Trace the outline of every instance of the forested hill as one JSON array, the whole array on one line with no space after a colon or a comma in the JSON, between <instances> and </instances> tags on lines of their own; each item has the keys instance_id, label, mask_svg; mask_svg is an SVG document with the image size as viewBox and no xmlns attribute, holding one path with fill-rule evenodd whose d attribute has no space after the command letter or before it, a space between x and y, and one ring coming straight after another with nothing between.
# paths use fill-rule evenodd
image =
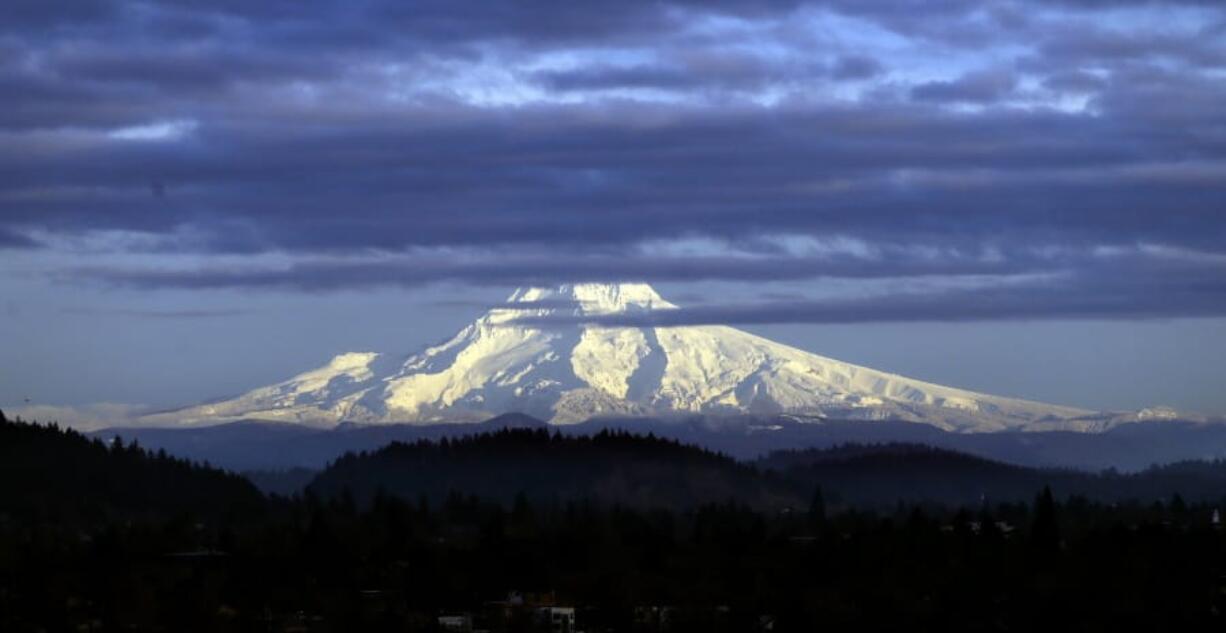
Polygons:
<instances>
[{"instance_id":1,"label":"forested hill","mask_svg":"<svg viewBox=\"0 0 1226 633\"><path fill-rule=\"evenodd\" d=\"M319 496L336 496L347 490L361 503L368 502L380 491L413 501L423 496L436 500L454 493L507 502L522 492L535 501L562 501L582 499L641 507L689 507L732 499L760 508L794 506L807 498L807 492L719 454L669 440L605 430L590 436L569 436L543 429L509 429L436 442L394 443L372 453L347 453L325 470L307 488Z\"/></svg>"},{"instance_id":2,"label":"forested hill","mask_svg":"<svg viewBox=\"0 0 1226 633\"><path fill-rule=\"evenodd\" d=\"M63 522L178 515L205 517L235 516L260 511L264 498L253 485L242 477L184 460L146 451L133 443L88 438L76 431L15 420L10 421L0 411L0 513L19 518Z\"/></svg>"},{"instance_id":3,"label":"forested hill","mask_svg":"<svg viewBox=\"0 0 1226 633\"><path fill-rule=\"evenodd\" d=\"M1030 500L1036 491L1048 485L1060 497L1080 496L1103 502L1171 500L1176 494L1187 500L1220 502L1226 495L1226 460L1180 462L1125 475L1111 470L1098 473L1059 469L1039 469L1007 464L962 453L915 444L851 445L832 448L774 452L754 464L800 486L819 486L834 500L854 506L890 505L900 501L939 503L950 506L973 506L987 502L1014 502Z\"/></svg>"}]
</instances>

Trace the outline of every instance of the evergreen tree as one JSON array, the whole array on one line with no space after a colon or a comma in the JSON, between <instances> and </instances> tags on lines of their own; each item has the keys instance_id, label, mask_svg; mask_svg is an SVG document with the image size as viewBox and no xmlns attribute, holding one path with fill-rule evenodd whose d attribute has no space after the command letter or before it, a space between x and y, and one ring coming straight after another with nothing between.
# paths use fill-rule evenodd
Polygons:
<instances>
[{"instance_id":1,"label":"evergreen tree","mask_svg":"<svg viewBox=\"0 0 1226 633\"><path fill-rule=\"evenodd\" d=\"M824 495L821 486L817 486L814 491L809 507L808 514L808 520L810 528L816 531L825 528L827 517L827 510Z\"/></svg>"},{"instance_id":2,"label":"evergreen tree","mask_svg":"<svg viewBox=\"0 0 1226 633\"><path fill-rule=\"evenodd\" d=\"M1059 527L1056 512L1056 505L1050 487L1045 486L1035 501L1031 537L1034 544L1042 550L1053 551L1059 548L1060 540Z\"/></svg>"}]
</instances>

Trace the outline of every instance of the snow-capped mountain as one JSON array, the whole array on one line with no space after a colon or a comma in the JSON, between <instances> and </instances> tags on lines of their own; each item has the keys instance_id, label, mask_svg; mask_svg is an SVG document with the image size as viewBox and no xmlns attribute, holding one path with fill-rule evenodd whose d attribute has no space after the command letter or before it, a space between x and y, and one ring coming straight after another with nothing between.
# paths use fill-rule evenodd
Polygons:
<instances>
[{"instance_id":1,"label":"snow-capped mountain","mask_svg":"<svg viewBox=\"0 0 1226 633\"><path fill-rule=\"evenodd\" d=\"M1120 418L1074 408L993 396L924 382L827 358L726 326L644 327L603 327L582 323L581 317L676 308L645 284L569 284L553 288L522 288L443 343L407 357L375 353L342 353L325 366L230 400L149 416L146 423L197 424L254 419L328 426L344 423L426 423L482 420L499 413L519 411L560 425L601 416L659 416L679 413L792 415L805 419L894 419L929 423L948 430L1060 429L1099 430ZM542 316L580 317L579 324L540 325Z\"/></svg>"}]
</instances>

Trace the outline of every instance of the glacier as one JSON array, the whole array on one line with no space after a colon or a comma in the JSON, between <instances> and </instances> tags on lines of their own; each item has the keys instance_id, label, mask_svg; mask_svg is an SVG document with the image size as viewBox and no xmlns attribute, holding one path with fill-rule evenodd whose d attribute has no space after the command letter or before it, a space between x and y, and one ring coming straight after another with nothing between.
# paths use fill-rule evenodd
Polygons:
<instances>
[{"instance_id":1,"label":"glacier","mask_svg":"<svg viewBox=\"0 0 1226 633\"><path fill-rule=\"evenodd\" d=\"M284 422L326 427L347 423L374 424L478 422L505 412L521 412L558 425L604 417L700 415L784 415L800 421L845 420L896 420L926 423L948 431L1056 430L1099 431L1121 422L1154 418L1154 411L1114 414L990 395L930 383L831 359L727 326L607 327L583 322L583 317L677 308L645 283L583 283L521 289L440 344L406 356L371 352L339 354L326 365L231 399L146 416L141 422L151 425L208 425L240 420ZM556 325L542 324L542 317L567 317Z\"/></svg>"}]
</instances>

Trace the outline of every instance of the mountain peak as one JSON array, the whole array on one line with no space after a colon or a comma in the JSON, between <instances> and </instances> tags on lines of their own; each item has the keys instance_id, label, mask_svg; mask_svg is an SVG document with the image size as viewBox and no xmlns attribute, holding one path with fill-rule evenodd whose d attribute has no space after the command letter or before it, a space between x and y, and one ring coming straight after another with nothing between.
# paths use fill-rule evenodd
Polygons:
<instances>
[{"instance_id":1,"label":"mountain peak","mask_svg":"<svg viewBox=\"0 0 1226 633\"><path fill-rule=\"evenodd\" d=\"M508 297L507 303L527 303L551 309L573 309L583 314L604 314L643 310L676 308L676 306L663 298L651 285L644 283L580 283L576 284L564 284L552 287L524 287L518 289Z\"/></svg>"},{"instance_id":2,"label":"mountain peak","mask_svg":"<svg viewBox=\"0 0 1226 633\"><path fill-rule=\"evenodd\" d=\"M546 287L524 287L446 341L407 357L370 354L341 355L325 367L227 401L171 414L178 420L255 419L323 424L351 421L379 423L480 421L496 414L519 411L553 423L577 422L595 417L688 414L794 415L803 420L908 420L963 431L1107 428L1115 418L1077 409L1000 397L929 383L827 358L726 326L604 327L579 323L574 327L539 327L514 323L523 316L611 314L677 308L645 283L580 283Z\"/></svg>"}]
</instances>

